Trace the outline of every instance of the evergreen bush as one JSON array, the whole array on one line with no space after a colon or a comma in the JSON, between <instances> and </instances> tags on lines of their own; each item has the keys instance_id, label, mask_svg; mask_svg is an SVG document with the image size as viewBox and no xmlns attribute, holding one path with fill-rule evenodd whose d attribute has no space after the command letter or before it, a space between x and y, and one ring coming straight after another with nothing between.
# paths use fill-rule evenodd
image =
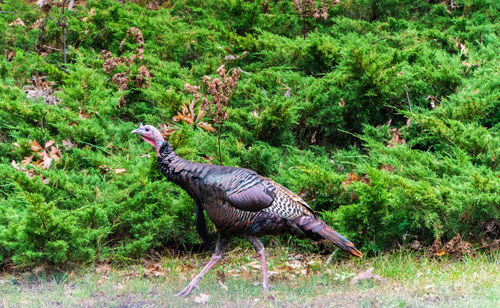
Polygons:
<instances>
[{"instance_id":1,"label":"evergreen bush","mask_svg":"<svg viewBox=\"0 0 500 308\"><path fill-rule=\"evenodd\" d=\"M417 241L430 245L435 238L449 239L459 233L465 240L480 243L485 223L500 219L500 77L499 4L494 0L442 2L430 1L342 1L328 10L328 19L306 20L307 34L292 1L160 1L159 9L148 9L149 1L90 0L65 13L67 26L65 43L60 8L54 5L46 14L31 1L6 0L1 2L0 71L0 267L12 262L19 266L136 259L153 249L168 245L189 249L201 242L194 227L194 201L181 189L166 180L157 169L156 158L150 146L129 133L141 122L171 129L170 141L181 157L200 162L218 162L217 134L186 123L172 124L172 119L191 98L184 90L184 84L198 85L205 94L204 75L214 76L219 66L241 69L240 82L230 98L222 138L222 161L226 165L250 168L286 186L304 198L329 223L369 254ZM101 52L106 49L113 57L132 59L142 47L144 54L107 71ZM133 26L142 32L144 45L126 35ZM43 42L41 21L48 15ZM304 249L313 249L312 245L297 242ZM146 79L144 84L137 84L138 77ZM145 68L151 76L141 75Z\"/></svg>"}]
</instances>

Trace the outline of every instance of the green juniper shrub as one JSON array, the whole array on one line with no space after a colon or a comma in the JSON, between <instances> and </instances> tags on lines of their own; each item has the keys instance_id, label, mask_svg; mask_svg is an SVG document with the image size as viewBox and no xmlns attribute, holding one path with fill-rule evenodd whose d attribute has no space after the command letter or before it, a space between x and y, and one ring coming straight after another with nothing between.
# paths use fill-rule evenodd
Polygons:
<instances>
[{"instance_id":1,"label":"green juniper shrub","mask_svg":"<svg viewBox=\"0 0 500 308\"><path fill-rule=\"evenodd\" d=\"M159 9L148 9L148 1L88 1L65 13L68 25L66 33L67 63L63 60L60 7L50 9L42 43L40 21L46 15L32 2L5 0L1 4L0 35L0 267L12 262L17 266L56 265L112 259L127 262L166 245L187 249L201 243L194 224L194 202L183 190L166 180L159 172L153 148L129 132L141 122L175 130L168 137L178 154L193 161L218 163L218 134L172 119L191 98L183 89L186 83L203 87L204 75L213 76L221 65L241 69L241 77L227 108L228 117L221 135L222 164L253 169L298 193L320 216L369 255L417 241L429 246L436 237L446 240L459 233L467 241L481 244L484 222L500 218L499 138L500 100L498 1L454 1L455 7L434 1L342 1L329 9L327 20L308 20L307 36L292 1L162 1ZM135 58L106 71L102 50L108 50L112 57ZM319 247L301 239L281 242L309 251ZM121 90L114 77L118 72L126 75L126 89ZM133 26L142 33L144 44L129 34ZM145 77L147 86L136 83L139 76ZM211 115L202 119L214 126ZM151 75L141 75L145 67ZM19 18L25 26L14 23Z\"/></svg>"}]
</instances>

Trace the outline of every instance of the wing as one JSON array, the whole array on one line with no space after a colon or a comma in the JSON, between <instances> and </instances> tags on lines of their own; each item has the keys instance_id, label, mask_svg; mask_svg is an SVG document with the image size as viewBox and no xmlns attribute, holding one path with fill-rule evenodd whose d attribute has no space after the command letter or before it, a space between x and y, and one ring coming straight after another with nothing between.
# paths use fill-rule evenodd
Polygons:
<instances>
[{"instance_id":1,"label":"wing","mask_svg":"<svg viewBox=\"0 0 500 308\"><path fill-rule=\"evenodd\" d=\"M238 181L230 189L226 191L226 200L233 206L241 210L256 212L271 206L276 197L276 187L270 183L267 179L252 172L242 177L240 176Z\"/></svg>"},{"instance_id":2,"label":"wing","mask_svg":"<svg viewBox=\"0 0 500 308\"><path fill-rule=\"evenodd\" d=\"M241 210L254 212L259 211L263 211L271 213L284 218L295 218L302 215L312 216L316 216L314 212L300 197L281 185L271 180L252 172L243 177L239 177L240 181L237 181L232 188L226 191L226 200L233 206Z\"/></svg>"}]
</instances>

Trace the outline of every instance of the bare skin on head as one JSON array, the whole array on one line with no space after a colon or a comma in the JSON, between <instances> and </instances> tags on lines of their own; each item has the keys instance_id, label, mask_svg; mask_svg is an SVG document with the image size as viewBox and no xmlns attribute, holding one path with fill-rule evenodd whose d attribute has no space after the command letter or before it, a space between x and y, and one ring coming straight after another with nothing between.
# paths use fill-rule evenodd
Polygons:
<instances>
[{"instance_id":1,"label":"bare skin on head","mask_svg":"<svg viewBox=\"0 0 500 308\"><path fill-rule=\"evenodd\" d=\"M150 125L144 125L141 123L139 127L136 129L131 131L131 133L133 133L137 134L141 136L143 140L155 147L156 153L157 151L157 156L160 157L160 155L159 151L164 141L163 137L158 129Z\"/></svg>"}]
</instances>

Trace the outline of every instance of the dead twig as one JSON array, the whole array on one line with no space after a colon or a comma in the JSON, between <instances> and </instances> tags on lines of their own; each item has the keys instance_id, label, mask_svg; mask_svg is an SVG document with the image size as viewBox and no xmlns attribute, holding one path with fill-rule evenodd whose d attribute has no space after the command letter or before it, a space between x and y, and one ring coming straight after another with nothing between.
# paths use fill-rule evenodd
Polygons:
<instances>
[{"instance_id":1,"label":"dead twig","mask_svg":"<svg viewBox=\"0 0 500 308\"><path fill-rule=\"evenodd\" d=\"M385 40L389 38L389 36L384 36L386 37L383 37L374 41L370 42L371 46L372 45L380 41L381 41Z\"/></svg>"},{"instance_id":2,"label":"dead twig","mask_svg":"<svg viewBox=\"0 0 500 308\"><path fill-rule=\"evenodd\" d=\"M61 22L60 26L62 30L62 38L63 56L64 62L66 65L67 61L67 57L66 40L67 33L66 32L67 27L65 13L66 0L63 0L62 2L61 13Z\"/></svg>"},{"instance_id":3,"label":"dead twig","mask_svg":"<svg viewBox=\"0 0 500 308\"><path fill-rule=\"evenodd\" d=\"M41 1L37 4L39 5L41 10L45 13L45 17L43 23L40 25L39 30L40 28L40 33L36 47L36 50L39 54L42 50L42 48L45 40L46 26L49 16L50 10L53 4L49 1Z\"/></svg>"},{"instance_id":4,"label":"dead twig","mask_svg":"<svg viewBox=\"0 0 500 308\"><path fill-rule=\"evenodd\" d=\"M47 113L47 112L46 110L42 116L41 120L41 124L42 138L44 141L45 143L45 116Z\"/></svg>"},{"instance_id":5,"label":"dead twig","mask_svg":"<svg viewBox=\"0 0 500 308\"><path fill-rule=\"evenodd\" d=\"M408 90L406 84L405 86L405 90L408 104L410 113L414 113L412 111L412 107L410 99Z\"/></svg>"},{"instance_id":6,"label":"dead twig","mask_svg":"<svg viewBox=\"0 0 500 308\"><path fill-rule=\"evenodd\" d=\"M52 47L47 45L45 45L41 46L47 49L50 49L51 50L60 52L61 50L62 49Z\"/></svg>"}]
</instances>

